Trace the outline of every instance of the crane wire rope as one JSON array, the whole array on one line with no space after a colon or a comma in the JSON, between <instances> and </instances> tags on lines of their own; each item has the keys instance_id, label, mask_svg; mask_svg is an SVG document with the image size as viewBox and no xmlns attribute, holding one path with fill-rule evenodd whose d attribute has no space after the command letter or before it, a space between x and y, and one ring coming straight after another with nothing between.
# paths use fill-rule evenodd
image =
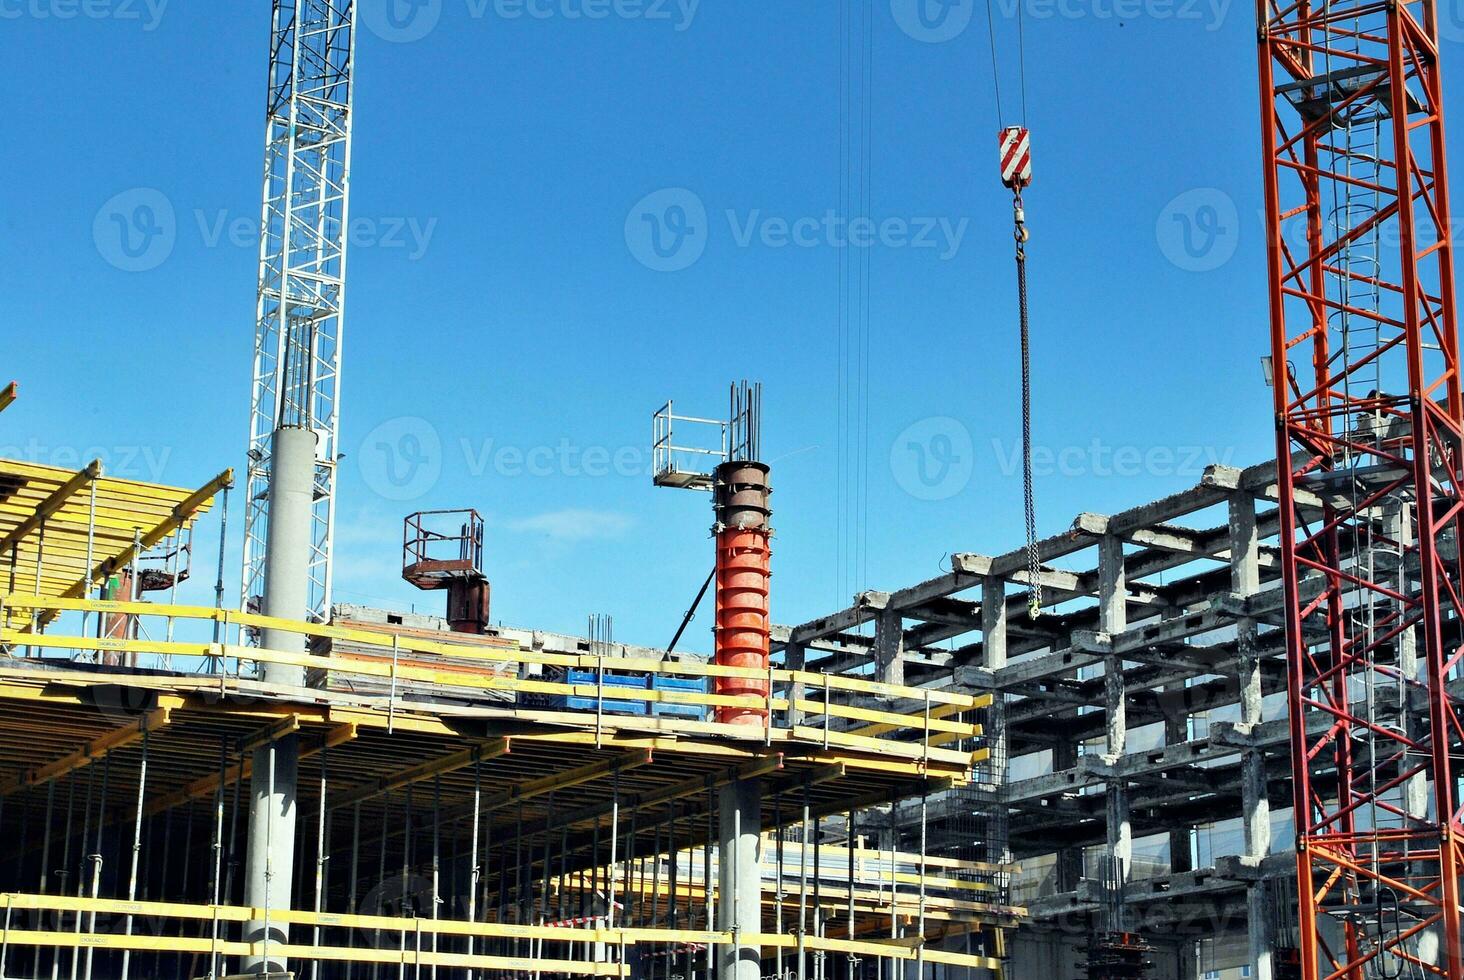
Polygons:
<instances>
[{"instance_id":1,"label":"crane wire rope","mask_svg":"<svg viewBox=\"0 0 1464 980\"><path fill-rule=\"evenodd\" d=\"M859 519L861 529L859 578L860 590L868 588L868 570L870 437L871 269L873 247L864 247L860 254L862 272L860 279L861 346L859 388L862 400L862 443L861 508ZM870 220L872 200L874 32L874 0L863 0L863 64L861 92L863 114L861 128L863 151L861 166L861 216L867 226Z\"/></svg>"},{"instance_id":2,"label":"crane wire rope","mask_svg":"<svg viewBox=\"0 0 1464 980\"><path fill-rule=\"evenodd\" d=\"M990 57L992 69L994 98L999 131L1004 127L1004 123L996 41L995 21L993 7L993 0L987 0L986 7Z\"/></svg>"},{"instance_id":3,"label":"crane wire rope","mask_svg":"<svg viewBox=\"0 0 1464 980\"><path fill-rule=\"evenodd\" d=\"M1016 0L1018 101L1021 126L1005 126L1000 84L1001 74L997 48L992 0L987 0L987 15L994 95L999 127L1000 164L1003 183L1012 191L1019 322L1021 409L1021 448L1027 573L1029 586L1028 613L1030 618L1036 619L1042 612L1041 564L1037 539L1032 434L1031 346L1026 253L1028 237L1022 193L1031 180L1030 143L1027 127L1027 104L1023 2Z\"/></svg>"},{"instance_id":4,"label":"crane wire rope","mask_svg":"<svg viewBox=\"0 0 1464 980\"><path fill-rule=\"evenodd\" d=\"M837 451L836 584L839 597L867 588L870 486L871 243L856 241L852 218L868 226L872 200L874 12L873 0L839 0L838 122L839 126L838 222L845 240L833 243L837 251L836 345L837 349Z\"/></svg>"},{"instance_id":5,"label":"crane wire rope","mask_svg":"<svg viewBox=\"0 0 1464 980\"><path fill-rule=\"evenodd\" d=\"M837 252L836 323L837 365L837 445L836 560L835 565L836 599L841 602L849 590L848 563L850 559L849 537L848 474L851 468L849 426L849 346L847 342L847 273L847 248ZM846 222L847 183L849 172L850 107L849 102L849 0L839 0L838 133L837 209L840 222Z\"/></svg>"},{"instance_id":6,"label":"crane wire rope","mask_svg":"<svg viewBox=\"0 0 1464 980\"><path fill-rule=\"evenodd\" d=\"M1032 421L1030 331L1025 245L1028 238L1020 189L1014 190L1015 255L1019 301L1021 380L1021 407L1023 486L1023 500L1028 572L1030 581L1029 616L1034 619L1041 615L1042 603L1040 558L1038 554L1032 457Z\"/></svg>"}]
</instances>

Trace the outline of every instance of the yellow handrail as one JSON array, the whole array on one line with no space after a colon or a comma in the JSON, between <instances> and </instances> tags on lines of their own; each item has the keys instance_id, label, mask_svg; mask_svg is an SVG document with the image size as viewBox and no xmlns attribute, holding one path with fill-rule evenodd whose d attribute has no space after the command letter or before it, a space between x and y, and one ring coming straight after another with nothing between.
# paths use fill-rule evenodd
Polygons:
<instances>
[{"instance_id":1,"label":"yellow handrail","mask_svg":"<svg viewBox=\"0 0 1464 980\"><path fill-rule=\"evenodd\" d=\"M692 943L717 946L737 944L764 948L793 948L801 943L808 949L905 961L917 959L923 951L907 938L903 943L770 933L734 933L729 931L597 926L586 928L330 913L288 909L269 909L268 921L280 925L315 926L442 936L537 940L570 943L592 942L620 946ZM494 957L486 954L437 953L354 947L289 945L272 942L268 945L273 954L291 959L492 967L533 965L536 969L618 977L620 964L594 964L581 961ZM239 923L264 920L267 911L261 908L13 893L6 893L0 901L8 910L128 915L199 922ZM32 931L10 928L5 940L12 945L126 949L171 952L210 952L209 937L120 936L84 932ZM976 955L924 949L925 961L988 969L1000 961ZM216 949L224 956L261 954L265 944L220 940Z\"/></svg>"},{"instance_id":2,"label":"yellow handrail","mask_svg":"<svg viewBox=\"0 0 1464 980\"><path fill-rule=\"evenodd\" d=\"M564 654L525 650L511 640L465 643L360 628L313 624L209 607L12 594L0 596L0 610L98 613L230 624L352 642L392 650L394 656L311 654L207 642L159 641L30 633L26 630L0 629L0 643L50 649L77 649L287 665L401 681L418 681L449 688L575 697L683 706L760 708L801 716L802 724L769 728L847 745L879 745L879 737L905 731L967 739L983 734L980 725L950 717L990 705L992 696L908 687L846 676L777 669L743 668L697 662L618 658L609 664L592 654ZM706 692L621 687L605 684L606 670L658 676L755 678L795 691L799 685L823 688L823 698L721 694ZM420 658L401 663L401 654L427 654L508 667L536 664L592 671L595 684L517 676L518 669L502 672L449 663L427 666ZM835 703L828 696L831 691L913 702L920 706L913 711ZM865 726L844 731L830 731L830 718L865 722ZM734 727L711 722L686 721L689 729L717 732ZM970 754L938 749L946 761ZM821 717L821 728L806 722Z\"/></svg>"}]
</instances>

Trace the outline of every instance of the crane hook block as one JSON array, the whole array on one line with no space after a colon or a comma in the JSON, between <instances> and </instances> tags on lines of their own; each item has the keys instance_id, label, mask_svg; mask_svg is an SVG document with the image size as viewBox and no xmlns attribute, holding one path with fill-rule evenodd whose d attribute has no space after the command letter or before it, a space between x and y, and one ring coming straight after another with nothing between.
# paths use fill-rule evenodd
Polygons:
<instances>
[{"instance_id":1,"label":"crane hook block","mask_svg":"<svg viewBox=\"0 0 1464 980\"><path fill-rule=\"evenodd\" d=\"M1032 176L1029 132L1025 127L1012 126L1001 129L999 136L1001 175L1002 182L1006 187L1019 191L1030 184Z\"/></svg>"}]
</instances>

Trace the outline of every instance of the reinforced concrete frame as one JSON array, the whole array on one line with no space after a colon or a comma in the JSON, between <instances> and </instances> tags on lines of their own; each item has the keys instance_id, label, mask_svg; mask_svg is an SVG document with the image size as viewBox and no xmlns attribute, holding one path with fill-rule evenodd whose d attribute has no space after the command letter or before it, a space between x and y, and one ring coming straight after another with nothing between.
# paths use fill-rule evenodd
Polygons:
<instances>
[{"instance_id":1,"label":"reinforced concrete frame","mask_svg":"<svg viewBox=\"0 0 1464 980\"><path fill-rule=\"evenodd\" d=\"M1015 933L1015 975L1075 974L1100 901L1101 855L1119 857L1130 922L1160 949L1159 976L1193 977L1197 944L1222 940L1259 980L1275 977L1274 953L1292 936L1295 869L1291 835L1291 774L1286 708L1285 621L1276 466L1266 463L1244 469L1210 464L1191 488L1114 515L1079 514L1068 531L1039 542L1041 584L1049 611L1034 621L1026 613L1030 579L1023 547L1000 555L954 554L947 573L903 589L859 594L848 608L800 624L773 628L775 659L813 671L868 673L914 687L994 694L987 746L1004 763L992 772L999 790L976 803L956 792L928 802L932 854L954 846L973 810L1009 821L1008 847L1020 868L1011 899L1032 915ZM1321 513L1321 499L1298 489L1302 513Z\"/></svg>"}]
</instances>

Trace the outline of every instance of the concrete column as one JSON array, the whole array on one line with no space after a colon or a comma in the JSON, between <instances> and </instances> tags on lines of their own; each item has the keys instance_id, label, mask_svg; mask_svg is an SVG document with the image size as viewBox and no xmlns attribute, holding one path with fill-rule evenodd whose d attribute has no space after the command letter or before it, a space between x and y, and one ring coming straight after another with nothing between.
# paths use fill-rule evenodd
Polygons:
<instances>
[{"instance_id":1,"label":"concrete column","mask_svg":"<svg viewBox=\"0 0 1464 980\"><path fill-rule=\"evenodd\" d=\"M791 727L803 724L804 714L797 706L797 702L805 697L805 684L801 681L795 681L790 685L788 694L789 704L786 723ZM785 664L788 671L801 672L806 669L806 650L803 645L790 643L785 649Z\"/></svg>"},{"instance_id":2,"label":"concrete column","mask_svg":"<svg viewBox=\"0 0 1464 980\"><path fill-rule=\"evenodd\" d=\"M1169 835L1171 873L1193 871L1192 829L1186 826L1180 829L1172 830ZM1182 711L1177 711L1165 717L1165 741L1167 745L1181 744L1188 741L1190 732L1188 714ZM1171 686L1168 690L1182 692L1186 686L1182 683Z\"/></svg>"},{"instance_id":3,"label":"concrete column","mask_svg":"<svg viewBox=\"0 0 1464 980\"><path fill-rule=\"evenodd\" d=\"M1114 535L1104 535L1099 544L1099 629L1114 640L1127 629L1126 600L1127 596L1122 539ZM1127 731L1126 706L1122 657L1110 656L1105 659L1106 755L1110 762L1118 763L1125 754ZM1118 860L1120 880L1127 880L1133 858L1133 838L1126 782L1112 779L1107 786L1107 841L1109 849Z\"/></svg>"},{"instance_id":4,"label":"concrete column","mask_svg":"<svg viewBox=\"0 0 1464 980\"><path fill-rule=\"evenodd\" d=\"M1085 873L1083 848L1079 847L1070 847L1058 850L1055 870L1057 890L1061 893L1076 891ZM1052 751L1052 768L1055 773L1075 768L1078 761L1078 747L1074 742L1066 741L1055 745ZM1005 635L1006 617L1004 612L1002 619L1003 636Z\"/></svg>"},{"instance_id":5,"label":"concrete column","mask_svg":"<svg viewBox=\"0 0 1464 980\"><path fill-rule=\"evenodd\" d=\"M1182 941L1178 947L1176 955L1176 980L1197 980L1199 974L1198 945L1196 941Z\"/></svg>"},{"instance_id":6,"label":"concrete column","mask_svg":"<svg viewBox=\"0 0 1464 980\"><path fill-rule=\"evenodd\" d=\"M300 621L308 615L309 565L317 436L311 429L282 426L273 436L263 611L268 616ZM294 874L296 807L299 750L298 737L292 735L258 747L252 755L251 792L245 874L245 903L253 908L290 909ZM246 921L243 934L246 942L280 944L289 942L289 929L274 919ZM261 632L264 649L301 653L307 648L302 634L268 629ZM267 957L262 954L242 958L243 974L268 975L287 972L287 961L271 951ZM303 687L304 668L266 663L261 676L267 683Z\"/></svg>"},{"instance_id":7,"label":"concrete column","mask_svg":"<svg viewBox=\"0 0 1464 980\"><path fill-rule=\"evenodd\" d=\"M1068 847L1058 850L1056 865L1056 885L1058 892L1063 893L1075 891L1085 874L1083 847ZM1062 742L1053 748L1053 771L1059 772L1071 769L1077 766L1078 756L1076 743Z\"/></svg>"},{"instance_id":8,"label":"concrete column","mask_svg":"<svg viewBox=\"0 0 1464 980\"><path fill-rule=\"evenodd\" d=\"M1252 745L1242 752L1242 796L1245 857L1257 862L1267 857L1271 847L1270 810L1266 784L1264 753ZM1259 589L1259 543L1254 499L1247 493L1235 493L1229 499L1229 522L1232 592L1243 597L1254 596ZM1240 709L1242 725L1257 726L1264 720L1262 677L1255 619L1240 616L1237 620L1237 648L1240 666ZM1263 881L1255 881L1247 889L1249 951L1255 980L1272 980L1274 973L1273 959L1274 941L1272 894Z\"/></svg>"},{"instance_id":9,"label":"concrete column","mask_svg":"<svg viewBox=\"0 0 1464 980\"><path fill-rule=\"evenodd\" d=\"M990 772L1001 816L999 827L1003 837L999 852L993 852L993 857L1004 864L1012 860L1009 842L1005 788L1010 760L1010 742L1006 727L1006 705L1004 691L993 690L993 703L988 715L987 747L991 755ZM1008 662L1008 618L1004 580L995 576L983 577L981 589L982 666L994 673L1006 667Z\"/></svg>"},{"instance_id":10,"label":"concrete column","mask_svg":"<svg viewBox=\"0 0 1464 980\"><path fill-rule=\"evenodd\" d=\"M1400 550L1405 550L1413 545L1413 529L1411 517L1406 508L1390 500L1385 511L1385 533L1397 542ZM1406 678L1416 681L1421 677L1416 628L1411 628L1398 635L1399 670ZM1410 815L1422 817L1427 816L1428 798L1427 778L1422 772L1409 778L1403 785L1404 807ZM1410 737L1420 739L1426 737L1426 719L1413 712L1405 712L1405 730ZM1407 575L1406 562L1400 561L1395 586L1398 591L1405 595L1412 594L1415 590Z\"/></svg>"},{"instance_id":11,"label":"concrete column","mask_svg":"<svg viewBox=\"0 0 1464 980\"><path fill-rule=\"evenodd\" d=\"M982 666L994 673L1008 666L1008 616L1004 580L996 576L987 576L982 580L981 593L982 644ZM1009 760L1009 742L1004 724L1005 696L1000 690L993 693L993 724L988 736L989 749L999 758L1003 771Z\"/></svg>"},{"instance_id":12,"label":"concrete column","mask_svg":"<svg viewBox=\"0 0 1464 980\"><path fill-rule=\"evenodd\" d=\"M874 641L874 651L878 673L876 678L882 682L897 685L904 685L903 618L898 610L886 609L880 612L877 619Z\"/></svg>"},{"instance_id":13,"label":"concrete column","mask_svg":"<svg viewBox=\"0 0 1464 980\"><path fill-rule=\"evenodd\" d=\"M1410 512L1401 502L1389 499L1384 508L1384 533L1397 542L1400 551L1405 551L1414 544L1413 524ZM1409 815L1421 819L1427 819L1429 788L1427 778L1422 772L1407 779L1402 786L1402 805ZM1397 636L1399 670L1403 677L1415 681L1421 677L1417 627L1405 630ZM1437 964L1441 960L1442 934L1436 926L1419 934L1414 951L1424 963ZM1426 737L1428 720L1422 713L1408 710L1405 706L1402 722L1403 729L1409 737L1421 740ZM1409 577L1406 562L1400 560L1394 587L1402 595L1411 595L1417 591ZM1405 694L1404 705L1412 700ZM1421 868L1418 874L1427 874Z\"/></svg>"},{"instance_id":14,"label":"concrete column","mask_svg":"<svg viewBox=\"0 0 1464 980\"><path fill-rule=\"evenodd\" d=\"M1164 687L1164 693L1171 697L1163 699L1165 720L1164 725L1165 744L1171 746L1187 742L1190 738L1189 711L1184 696L1187 686L1183 680ZM1169 837L1171 873L1193 871L1192 830L1188 825L1170 832ZM1184 612L1181 608L1170 605L1163 610L1162 617L1167 620L1175 618Z\"/></svg>"},{"instance_id":15,"label":"concrete column","mask_svg":"<svg viewBox=\"0 0 1464 980\"><path fill-rule=\"evenodd\" d=\"M309 564L311 553L315 460L317 438L312 429L283 426L274 433L273 439L262 613L269 616L299 621L307 618L309 599ZM304 652L304 639L299 634L267 629L262 632L262 644L265 648L296 652ZM267 664L262 669L262 678L271 684L304 685L303 667Z\"/></svg>"},{"instance_id":16,"label":"concrete column","mask_svg":"<svg viewBox=\"0 0 1464 980\"><path fill-rule=\"evenodd\" d=\"M251 793L245 875L245 905L287 910L292 904L296 816L296 791L299 753L298 736L290 735L255 750L252 757ZM262 920L246 921L244 934L246 942L263 943L268 932L268 943L274 947L289 942L289 928L276 919ZM286 960L271 949L267 959L264 955L243 958L242 969L243 974L272 975L286 973Z\"/></svg>"},{"instance_id":17,"label":"concrete column","mask_svg":"<svg viewBox=\"0 0 1464 980\"><path fill-rule=\"evenodd\" d=\"M762 884L759 848L761 829L761 788L759 780L742 780L725 787L719 795L718 888L716 907L718 929L739 935L755 935L761 931ZM738 942L718 949L718 980L761 980L760 947Z\"/></svg>"}]
</instances>

